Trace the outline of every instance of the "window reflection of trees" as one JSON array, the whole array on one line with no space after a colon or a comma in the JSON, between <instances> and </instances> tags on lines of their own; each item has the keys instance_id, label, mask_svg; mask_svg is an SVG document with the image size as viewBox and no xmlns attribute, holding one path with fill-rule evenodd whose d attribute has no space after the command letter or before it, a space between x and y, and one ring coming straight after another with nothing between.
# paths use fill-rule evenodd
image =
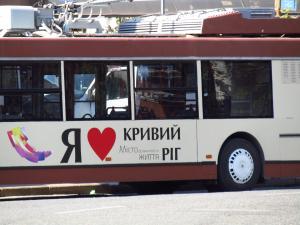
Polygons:
<instances>
[{"instance_id":1,"label":"window reflection of trees","mask_svg":"<svg viewBox=\"0 0 300 225\"><path fill-rule=\"evenodd\" d=\"M204 117L208 118L237 117L273 117L272 100L272 92L271 69L270 62L264 61L202 61L203 83L203 93Z\"/></svg>"}]
</instances>

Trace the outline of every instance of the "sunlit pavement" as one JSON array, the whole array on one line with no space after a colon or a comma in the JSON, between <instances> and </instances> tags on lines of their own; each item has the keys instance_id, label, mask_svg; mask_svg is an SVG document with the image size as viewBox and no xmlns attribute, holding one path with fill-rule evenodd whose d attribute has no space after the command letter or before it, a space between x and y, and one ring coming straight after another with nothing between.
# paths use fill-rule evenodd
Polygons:
<instances>
[{"instance_id":1,"label":"sunlit pavement","mask_svg":"<svg viewBox=\"0 0 300 225\"><path fill-rule=\"evenodd\" d=\"M116 196L104 197L99 195L83 197L44 199L7 201L0 201L0 224L11 225L22 225L26 224L35 225L61 225L59 224L70 225L86 224L125 225L181 225L183 224L194 225L208 224L213 225L231 224L238 225L262 225L280 225L285 224L294 225L298 225L300 220L300 186L291 188L269 188L249 191L237 192L216 192L210 193L204 192L199 192L167 194L143 195Z\"/></svg>"}]
</instances>

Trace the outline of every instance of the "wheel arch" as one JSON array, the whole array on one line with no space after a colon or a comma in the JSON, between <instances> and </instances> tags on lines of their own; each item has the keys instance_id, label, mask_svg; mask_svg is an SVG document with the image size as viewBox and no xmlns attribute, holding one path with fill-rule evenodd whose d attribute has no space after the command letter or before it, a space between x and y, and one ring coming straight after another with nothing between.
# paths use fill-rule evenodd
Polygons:
<instances>
[{"instance_id":1,"label":"wheel arch","mask_svg":"<svg viewBox=\"0 0 300 225\"><path fill-rule=\"evenodd\" d=\"M257 150L259 154L261 166L261 173L259 177L259 181L263 181L264 177L264 166L265 158L263 150L257 138L250 134L246 132L236 132L227 137L227 138L223 143L219 152L218 157L218 166L220 163L220 156L225 145L232 139L237 138L241 138L246 140L252 143Z\"/></svg>"}]
</instances>

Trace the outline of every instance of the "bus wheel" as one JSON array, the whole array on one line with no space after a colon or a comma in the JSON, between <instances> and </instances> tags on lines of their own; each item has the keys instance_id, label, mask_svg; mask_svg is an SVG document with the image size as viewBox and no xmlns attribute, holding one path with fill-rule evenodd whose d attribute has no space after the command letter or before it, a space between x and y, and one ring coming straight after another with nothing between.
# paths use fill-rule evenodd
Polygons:
<instances>
[{"instance_id":1,"label":"bus wheel","mask_svg":"<svg viewBox=\"0 0 300 225\"><path fill-rule=\"evenodd\" d=\"M232 191L236 191L249 189L253 187L258 181L261 171L261 166L259 154L257 150L253 144L247 140L240 138L235 138L228 141L222 149L221 154L219 159L218 172L218 181L222 189Z\"/></svg>"}]
</instances>

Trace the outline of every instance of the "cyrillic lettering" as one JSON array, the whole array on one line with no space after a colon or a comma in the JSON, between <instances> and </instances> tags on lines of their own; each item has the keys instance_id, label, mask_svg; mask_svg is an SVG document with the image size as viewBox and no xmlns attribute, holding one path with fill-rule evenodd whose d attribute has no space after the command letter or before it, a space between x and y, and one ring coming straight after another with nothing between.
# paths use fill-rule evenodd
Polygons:
<instances>
[{"instance_id":1,"label":"cyrillic lettering","mask_svg":"<svg viewBox=\"0 0 300 225\"><path fill-rule=\"evenodd\" d=\"M172 127L171 130L171 137L172 141L174 139L180 140L180 128L179 126L175 132L174 133L175 128ZM177 138L174 137L177 135Z\"/></svg>"},{"instance_id":2,"label":"cyrillic lettering","mask_svg":"<svg viewBox=\"0 0 300 225\"><path fill-rule=\"evenodd\" d=\"M67 149L61 161L61 163L68 163L68 162L73 151L74 149L75 153L75 161L76 163L80 163L82 162L81 153L81 141L80 137L81 131L80 129L66 129L62 134L62 140L63 144L67 146ZM71 133L74 132L74 144L70 144L69 141L69 134Z\"/></svg>"},{"instance_id":3,"label":"cyrillic lettering","mask_svg":"<svg viewBox=\"0 0 300 225\"><path fill-rule=\"evenodd\" d=\"M130 134L129 133L131 130L131 128L128 129L128 132L126 128L124 128L124 138L125 142L127 140L132 140Z\"/></svg>"}]
</instances>

